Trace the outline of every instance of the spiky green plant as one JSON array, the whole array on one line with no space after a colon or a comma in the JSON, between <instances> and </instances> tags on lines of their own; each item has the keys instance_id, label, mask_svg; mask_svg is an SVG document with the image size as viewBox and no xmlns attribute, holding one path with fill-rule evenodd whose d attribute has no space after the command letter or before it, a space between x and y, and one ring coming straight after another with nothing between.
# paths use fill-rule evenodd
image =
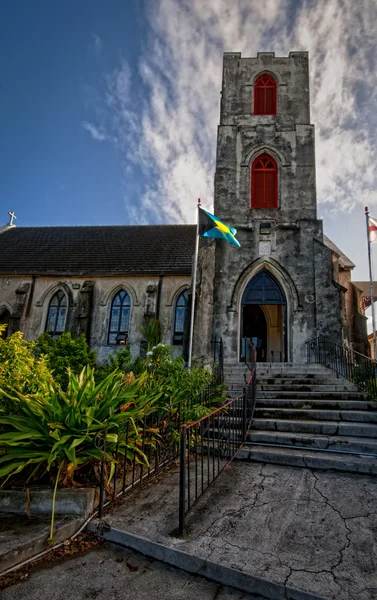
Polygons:
<instances>
[{"instance_id":1,"label":"spiky green plant","mask_svg":"<svg viewBox=\"0 0 377 600\"><path fill-rule=\"evenodd\" d=\"M149 350L153 347L160 343L161 339L161 325L159 320L151 317L145 319L143 324L140 329L140 331L147 343L147 350Z\"/></svg>"},{"instance_id":2,"label":"spiky green plant","mask_svg":"<svg viewBox=\"0 0 377 600\"><path fill-rule=\"evenodd\" d=\"M112 373L96 386L94 378L94 370L86 366L78 376L69 371L69 383L65 393L58 384L51 383L43 396L23 394L15 389L11 392L0 390L15 407L16 416L0 414L0 478L4 478L4 484L10 477L27 470L27 482L37 478L47 471L53 471L55 475L55 483L53 497L54 505L57 488L61 478L72 482L74 471L91 462L95 464L102 460L103 450L95 445L96 436L106 436L106 450L103 457L110 467L110 480L115 468L115 449L118 444L118 454L124 454L127 447L127 457L141 463L148 465L147 456L141 451L140 436L141 430L136 421L152 410L160 394L142 391L147 374L142 375L136 381L125 382L121 373ZM54 512L51 523L50 540L53 538ZM125 427L129 428L126 445Z\"/></svg>"}]
</instances>

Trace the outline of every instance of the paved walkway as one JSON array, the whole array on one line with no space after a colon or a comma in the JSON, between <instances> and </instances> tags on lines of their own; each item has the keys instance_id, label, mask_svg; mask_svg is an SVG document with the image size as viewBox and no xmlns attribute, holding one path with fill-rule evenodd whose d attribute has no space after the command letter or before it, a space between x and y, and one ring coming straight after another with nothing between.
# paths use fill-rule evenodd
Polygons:
<instances>
[{"instance_id":1,"label":"paved walkway","mask_svg":"<svg viewBox=\"0 0 377 600\"><path fill-rule=\"evenodd\" d=\"M187 573L125 550L100 547L57 564L48 564L40 568L30 568L28 576L23 575L24 580L0 591L1 600L65 600L69 598L76 600L152 600L264 600L255 596L247 595Z\"/></svg>"},{"instance_id":2,"label":"paved walkway","mask_svg":"<svg viewBox=\"0 0 377 600\"><path fill-rule=\"evenodd\" d=\"M235 462L227 468L187 518L188 533L182 541L172 535L177 526L178 514L178 471L174 469L159 477L157 482L137 491L106 517L111 526L242 571L334 600L377 600L377 478L373 477L263 464Z\"/></svg>"}]
</instances>

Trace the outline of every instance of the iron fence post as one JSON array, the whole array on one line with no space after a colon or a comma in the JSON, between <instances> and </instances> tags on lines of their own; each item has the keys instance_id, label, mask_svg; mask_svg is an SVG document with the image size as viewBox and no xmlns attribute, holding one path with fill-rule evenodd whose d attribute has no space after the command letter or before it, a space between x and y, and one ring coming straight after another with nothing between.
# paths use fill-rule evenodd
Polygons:
<instances>
[{"instance_id":1,"label":"iron fence post","mask_svg":"<svg viewBox=\"0 0 377 600\"><path fill-rule=\"evenodd\" d=\"M100 492L99 505L98 516L100 520L102 519L104 500L104 468L105 456L107 448L107 430L104 430L103 444L103 448L101 450L101 461L100 484Z\"/></svg>"},{"instance_id":2,"label":"iron fence post","mask_svg":"<svg viewBox=\"0 0 377 600\"><path fill-rule=\"evenodd\" d=\"M180 468L179 491L179 530L178 528L179 535L182 535L184 530L185 516L185 498L186 476L186 467L185 463L186 455L186 426L182 424L180 431Z\"/></svg>"},{"instance_id":3,"label":"iron fence post","mask_svg":"<svg viewBox=\"0 0 377 600\"><path fill-rule=\"evenodd\" d=\"M242 438L243 444L246 440L247 424L247 418L246 414L247 406L247 388L243 388L243 399L242 424Z\"/></svg>"}]
</instances>

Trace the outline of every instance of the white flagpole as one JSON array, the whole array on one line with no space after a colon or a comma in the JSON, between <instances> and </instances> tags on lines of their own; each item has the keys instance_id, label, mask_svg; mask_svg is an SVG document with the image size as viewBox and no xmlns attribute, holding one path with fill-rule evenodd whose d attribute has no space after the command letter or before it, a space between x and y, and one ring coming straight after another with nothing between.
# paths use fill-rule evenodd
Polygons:
<instances>
[{"instance_id":1,"label":"white flagpole","mask_svg":"<svg viewBox=\"0 0 377 600\"><path fill-rule=\"evenodd\" d=\"M370 295L372 314L373 339L374 356L374 360L377 360L376 341L376 330L375 319L374 304L373 283L373 279L371 259L370 241L369 218L369 214L368 207L365 207L366 223L367 228L368 250L369 269L370 285Z\"/></svg>"},{"instance_id":2,"label":"white flagpole","mask_svg":"<svg viewBox=\"0 0 377 600\"><path fill-rule=\"evenodd\" d=\"M196 237L195 250L194 263L192 283L192 296L191 309L190 330L189 341L188 364L188 369L191 369L192 359L193 337L194 326L195 306L196 292L197 270L198 257L199 247L199 209L201 205L200 199L199 197L197 208L197 220Z\"/></svg>"}]
</instances>

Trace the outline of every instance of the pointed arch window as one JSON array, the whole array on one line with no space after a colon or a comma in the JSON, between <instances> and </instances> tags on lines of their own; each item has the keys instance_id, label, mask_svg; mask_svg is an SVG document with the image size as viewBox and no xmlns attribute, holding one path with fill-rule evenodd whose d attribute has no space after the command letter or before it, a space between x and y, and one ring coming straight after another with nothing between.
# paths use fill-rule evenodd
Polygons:
<instances>
[{"instance_id":1,"label":"pointed arch window","mask_svg":"<svg viewBox=\"0 0 377 600\"><path fill-rule=\"evenodd\" d=\"M183 345L183 339L185 323L187 303L188 297L187 290L184 290L178 297L175 304L174 321L173 345Z\"/></svg>"},{"instance_id":2,"label":"pointed arch window","mask_svg":"<svg viewBox=\"0 0 377 600\"><path fill-rule=\"evenodd\" d=\"M67 314L68 304L66 296L62 290L60 290L55 293L51 299L49 306L46 324L46 331L54 337L58 337L64 332L65 328Z\"/></svg>"},{"instance_id":3,"label":"pointed arch window","mask_svg":"<svg viewBox=\"0 0 377 600\"><path fill-rule=\"evenodd\" d=\"M124 344L128 340L131 306L131 302L129 294L124 290L120 290L113 299L111 309L108 339L108 344L115 345Z\"/></svg>"},{"instance_id":4,"label":"pointed arch window","mask_svg":"<svg viewBox=\"0 0 377 600\"><path fill-rule=\"evenodd\" d=\"M278 208L278 174L277 165L274 159L267 154L263 154L256 159L255 159L252 165L251 182L251 208Z\"/></svg>"},{"instance_id":5,"label":"pointed arch window","mask_svg":"<svg viewBox=\"0 0 377 600\"><path fill-rule=\"evenodd\" d=\"M265 74L258 77L254 86L254 115L276 115L276 99L277 95L276 91L276 80L270 75Z\"/></svg>"},{"instance_id":6,"label":"pointed arch window","mask_svg":"<svg viewBox=\"0 0 377 600\"><path fill-rule=\"evenodd\" d=\"M5 309L1 312L0 317L0 325L5 325L5 329L1 331L0 332L0 338L4 339L7 337L9 328L10 315L9 310Z\"/></svg>"}]
</instances>

